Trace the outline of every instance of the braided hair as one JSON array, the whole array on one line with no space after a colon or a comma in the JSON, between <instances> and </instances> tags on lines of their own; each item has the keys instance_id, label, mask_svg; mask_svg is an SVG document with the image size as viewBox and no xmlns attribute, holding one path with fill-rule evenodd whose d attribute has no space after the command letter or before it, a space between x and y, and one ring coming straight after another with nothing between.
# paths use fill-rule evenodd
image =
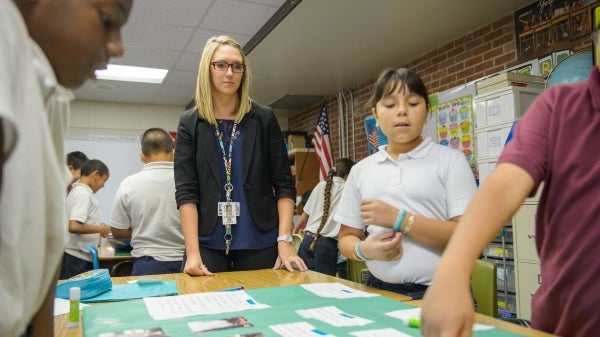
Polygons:
<instances>
[{"instance_id":1,"label":"braided hair","mask_svg":"<svg viewBox=\"0 0 600 337\"><path fill-rule=\"evenodd\" d=\"M315 234L313 240L309 247L310 252L314 251L314 247L317 240L329 216L330 209L331 189L333 185L333 177L344 177L348 175L352 167L355 163L351 159L347 158L340 158L333 167L329 170L326 182L324 193L324 199L323 212L318 230Z\"/></svg>"}]
</instances>

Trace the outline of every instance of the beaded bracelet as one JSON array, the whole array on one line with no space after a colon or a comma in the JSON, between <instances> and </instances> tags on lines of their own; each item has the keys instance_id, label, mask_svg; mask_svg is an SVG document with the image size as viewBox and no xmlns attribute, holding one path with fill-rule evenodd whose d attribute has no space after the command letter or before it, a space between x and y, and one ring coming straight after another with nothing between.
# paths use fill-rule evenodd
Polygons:
<instances>
[{"instance_id":1,"label":"beaded bracelet","mask_svg":"<svg viewBox=\"0 0 600 337\"><path fill-rule=\"evenodd\" d=\"M356 257L360 260L363 261L368 261L372 259L367 258L363 255L360 247L362 243L362 241L360 241L356 244L354 252Z\"/></svg>"},{"instance_id":2,"label":"beaded bracelet","mask_svg":"<svg viewBox=\"0 0 600 337\"><path fill-rule=\"evenodd\" d=\"M406 211L407 210L404 209L400 210L395 221L393 228L394 232L400 232L402 224L406 215Z\"/></svg>"},{"instance_id":3,"label":"beaded bracelet","mask_svg":"<svg viewBox=\"0 0 600 337\"><path fill-rule=\"evenodd\" d=\"M415 215L413 212L409 218L406 224L402 229L401 231L403 234L407 234L411 229L415 219Z\"/></svg>"}]
</instances>

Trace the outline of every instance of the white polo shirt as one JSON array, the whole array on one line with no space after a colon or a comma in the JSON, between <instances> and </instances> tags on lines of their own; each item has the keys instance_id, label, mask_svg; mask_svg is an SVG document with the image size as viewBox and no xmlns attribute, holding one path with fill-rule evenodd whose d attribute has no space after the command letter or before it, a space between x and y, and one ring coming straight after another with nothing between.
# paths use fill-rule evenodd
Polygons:
<instances>
[{"instance_id":1,"label":"white polo shirt","mask_svg":"<svg viewBox=\"0 0 600 337\"><path fill-rule=\"evenodd\" d=\"M150 256L159 261L181 261L183 257L185 246L180 220L175 197L175 188L173 162L152 162L145 165L141 171L125 178L121 183L115 196L112 212L109 222L110 226L121 229L132 229L132 257Z\"/></svg>"},{"instance_id":2,"label":"white polo shirt","mask_svg":"<svg viewBox=\"0 0 600 337\"><path fill-rule=\"evenodd\" d=\"M75 183L72 190L67 197L67 216L69 221L72 220L80 222L87 225L93 225L97 226L101 225L101 220L99 202L94 192L88 185L81 183ZM69 233L65 251L66 253L87 261L92 262L92 258L90 253L86 248L87 245L99 246L100 234L96 233L90 234L85 234Z\"/></svg>"},{"instance_id":3,"label":"white polo shirt","mask_svg":"<svg viewBox=\"0 0 600 337\"><path fill-rule=\"evenodd\" d=\"M400 155L396 161L385 151L385 146L380 147L378 152L362 160L353 166L345 186L334 219L342 224L359 229L364 229L361 215L360 206L362 199L378 199L400 209L430 218L446 220L462 214L476 191L476 186L473 174L463 154L456 150L434 143L427 137L419 146L409 153ZM372 274L383 281L391 283L412 283L429 284L442 252L413 241L409 236L403 236L403 255L401 259L392 261L367 261L367 266ZM370 224L367 229L370 237L393 229Z\"/></svg>"},{"instance_id":4,"label":"white polo shirt","mask_svg":"<svg viewBox=\"0 0 600 337\"><path fill-rule=\"evenodd\" d=\"M309 215L308 221L305 227L305 230L316 234L321 222L324 209L324 205L326 181L321 181L316 185L303 209L303 211ZM340 223L333 219L342 193L345 181L342 177L333 177L330 193L330 206L328 218L320 234L322 236L337 239L339 233Z\"/></svg>"},{"instance_id":5,"label":"white polo shirt","mask_svg":"<svg viewBox=\"0 0 600 337\"><path fill-rule=\"evenodd\" d=\"M11 0L0 0L0 77L4 83L0 87L0 118L3 128L5 146L2 150L7 158L1 173L3 178L0 193L0 306L0 336L18 336L25 331L27 325L42 303L57 271L61 260L64 246L65 210L65 189L69 181L62 141L54 141L64 139L66 124L67 116L62 114L65 110L56 110L50 118L46 105L50 100L66 91L60 89L49 62L37 44L30 39L20 13ZM51 118L53 128L48 127Z\"/></svg>"}]
</instances>

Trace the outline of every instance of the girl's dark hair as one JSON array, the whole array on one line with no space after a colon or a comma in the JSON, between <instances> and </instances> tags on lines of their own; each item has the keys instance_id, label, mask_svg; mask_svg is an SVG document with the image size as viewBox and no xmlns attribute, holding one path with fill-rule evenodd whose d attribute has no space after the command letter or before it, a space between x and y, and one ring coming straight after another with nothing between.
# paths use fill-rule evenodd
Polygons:
<instances>
[{"instance_id":1,"label":"girl's dark hair","mask_svg":"<svg viewBox=\"0 0 600 337\"><path fill-rule=\"evenodd\" d=\"M429 109L428 91L424 83L418 74L410 69L402 68L395 69L393 68L385 68L381 73L373 86L373 92L367 103L367 109L375 108L378 101L384 97L396 91L398 87L402 90L407 90L411 93L421 96L425 99L426 108Z\"/></svg>"},{"instance_id":2,"label":"girl's dark hair","mask_svg":"<svg viewBox=\"0 0 600 337\"><path fill-rule=\"evenodd\" d=\"M309 247L309 251L313 251L315 243L324 227L329 215L330 208L331 190L333 183L333 177L343 177L349 174L350 171L355 162L348 158L340 158L336 163L334 167L329 170L325 188L324 193L324 202L323 211L319 227L315 234L314 238Z\"/></svg>"},{"instance_id":3,"label":"girl's dark hair","mask_svg":"<svg viewBox=\"0 0 600 337\"><path fill-rule=\"evenodd\" d=\"M109 172L108 168L102 161L95 159L90 159L83 164L81 168L81 175L83 176L87 176L91 175L94 171L98 171L99 175L102 176L107 175Z\"/></svg>"}]
</instances>

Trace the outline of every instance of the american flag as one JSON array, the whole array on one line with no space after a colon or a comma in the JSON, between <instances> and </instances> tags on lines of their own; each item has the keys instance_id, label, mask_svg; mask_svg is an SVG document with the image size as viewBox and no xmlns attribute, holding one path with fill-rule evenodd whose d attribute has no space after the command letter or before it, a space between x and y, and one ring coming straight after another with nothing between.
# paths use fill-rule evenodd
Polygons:
<instances>
[{"instance_id":1,"label":"american flag","mask_svg":"<svg viewBox=\"0 0 600 337\"><path fill-rule=\"evenodd\" d=\"M324 103L322 108L313 138L311 142L315 148L317 157L320 163L320 180L322 181L327 179L328 172L333 165L333 157L329 133L330 133L329 123L328 121L326 105Z\"/></svg>"}]
</instances>

